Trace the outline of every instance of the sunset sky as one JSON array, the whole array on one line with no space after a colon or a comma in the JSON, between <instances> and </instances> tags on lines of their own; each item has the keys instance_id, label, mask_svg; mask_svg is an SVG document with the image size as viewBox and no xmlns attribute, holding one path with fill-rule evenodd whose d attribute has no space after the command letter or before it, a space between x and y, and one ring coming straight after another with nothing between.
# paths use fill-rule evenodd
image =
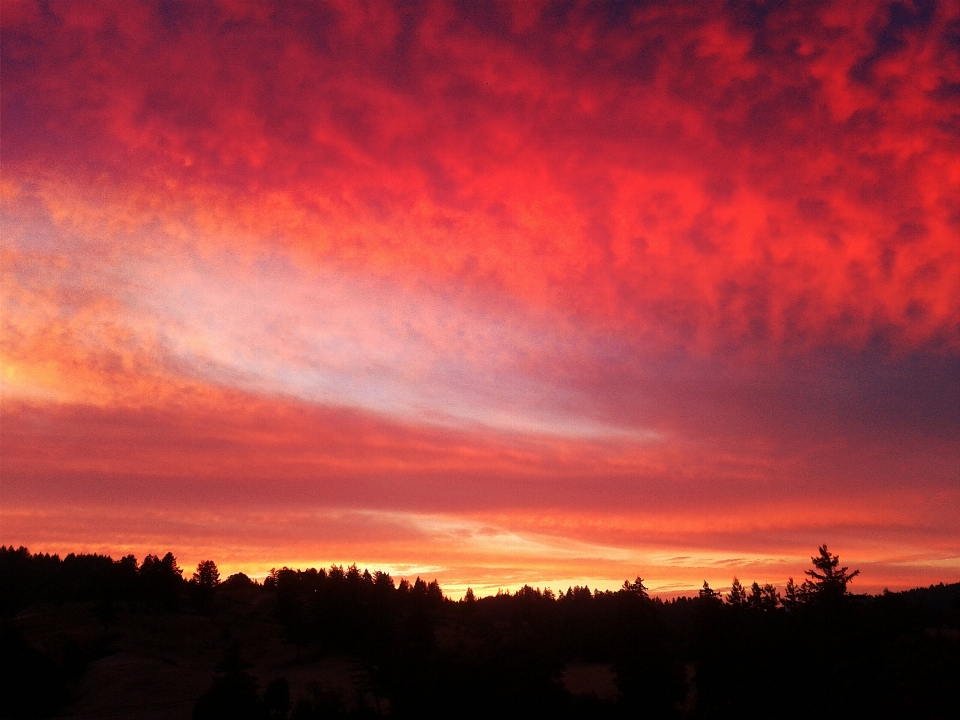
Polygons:
<instances>
[{"instance_id":1,"label":"sunset sky","mask_svg":"<svg viewBox=\"0 0 960 720\"><path fill-rule=\"evenodd\" d=\"M862 573L851 589L872 592L960 579L960 2L709 3L67 2L2 1L2 190L0 543L44 552L161 553L172 550L186 569L213 557L223 573L348 563L437 580L450 595L532 586L612 588L637 575L662 594L743 582L797 580L822 542Z\"/></svg>"}]
</instances>

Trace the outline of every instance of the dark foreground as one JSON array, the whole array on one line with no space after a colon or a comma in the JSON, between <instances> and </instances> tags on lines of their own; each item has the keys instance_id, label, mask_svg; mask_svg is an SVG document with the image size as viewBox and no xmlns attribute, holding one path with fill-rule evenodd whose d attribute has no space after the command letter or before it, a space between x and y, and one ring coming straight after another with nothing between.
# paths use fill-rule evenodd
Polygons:
<instances>
[{"instance_id":1,"label":"dark foreground","mask_svg":"<svg viewBox=\"0 0 960 720\"><path fill-rule=\"evenodd\" d=\"M451 602L434 582L396 583L388 575L335 567L328 570L278 570L261 586L238 574L221 583L213 562L201 563L191 580L185 580L172 555L144 559L31 555L24 549L0 548L0 713L2 717L308 719L345 717L454 718L724 718L760 714L781 718L860 717L956 718L960 710L960 583L874 596L851 595L846 587L854 578L824 546L802 585L739 587L723 598L705 586L698 596L666 602L649 598L639 578L615 593L576 588L557 594L525 588L516 594Z\"/></svg>"}]
</instances>

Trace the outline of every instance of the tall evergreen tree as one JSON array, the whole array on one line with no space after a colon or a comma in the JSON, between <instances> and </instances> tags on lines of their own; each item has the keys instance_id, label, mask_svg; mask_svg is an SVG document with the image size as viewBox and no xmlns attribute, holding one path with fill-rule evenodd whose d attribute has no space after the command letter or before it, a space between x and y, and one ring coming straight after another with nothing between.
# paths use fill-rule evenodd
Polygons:
<instances>
[{"instance_id":1,"label":"tall evergreen tree","mask_svg":"<svg viewBox=\"0 0 960 720\"><path fill-rule=\"evenodd\" d=\"M745 590L737 577L734 577L731 588L731 592L727 597L727 602L735 606L741 606L746 604L747 600L747 594Z\"/></svg>"},{"instance_id":2,"label":"tall evergreen tree","mask_svg":"<svg viewBox=\"0 0 960 720\"><path fill-rule=\"evenodd\" d=\"M849 573L846 566L840 567L840 557L829 552L825 544L819 547L819 555L811 558L814 568L804 572L811 579L804 582L804 587L809 594L815 598L822 599L836 599L847 594L847 585L860 573L859 569Z\"/></svg>"}]
</instances>

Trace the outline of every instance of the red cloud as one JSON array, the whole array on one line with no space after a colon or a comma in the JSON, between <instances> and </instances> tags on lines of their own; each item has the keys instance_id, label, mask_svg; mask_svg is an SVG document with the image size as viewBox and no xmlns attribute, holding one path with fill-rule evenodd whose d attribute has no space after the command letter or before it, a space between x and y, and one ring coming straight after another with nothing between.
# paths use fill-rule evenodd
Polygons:
<instances>
[{"instance_id":1,"label":"red cloud","mask_svg":"<svg viewBox=\"0 0 960 720\"><path fill-rule=\"evenodd\" d=\"M142 6L91 13L68 7L41 12L38 6L13 6L5 20L4 152L8 176L21 183L69 182L90 203L89 182L145 224L158 213L186 215L204 227L228 225L267 242L291 242L308 256L407 277L412 273L515 297L670 345L864 343L880 331L908 348L935 341L956 346L960 267L956 245L958 185L952 83L959 67L948 41L957 19L946 5L926 14L893 5L850 11L843 3L814 10L786 7L754 12L660 7L617 14L600 6L566 12L548 5L533 24L503 7L462 13L447 5L306 8L281 4L247 11L227 6Z\"/></svg>"},{"instance_id":2,"label":"red cloud","mask_svg":"<svg viewBox=\"0 0 960 720\"><path fill-rule=\"evenodd\" d=\"M473 549L461 559L451 537L515 533L554 575L585 573L584 554L620 549L595 564L611 577L640 559L641 546L722 552L757 548L802 558L826 533L855 543L872 562L944 563L956 557L957 357L960 350L960 132L957 127L960 12L953 4L686 5L358 3L54 4L8 2L2 18L4 464L4 523L51 545L93 537L98 518L113 517L145 546L187 531L198 545L249 541L243 524L263 506L290 525L250 557L306 558L308 542L331 542L338 552L390 546L390 558L431 558L490 578L532 571L504 550ZM430 412L431 423L385 417L403 403L307 402L305 388L330 367L370 391L386 375ZM376 514L366 541L341 522L332 536L314 536L292 511L304 507ZM307 288L333 276L347 279L313 308ZM358 289L381 288L381 303L364 305ZM376 349L390 360L367 366L355 358Z\"/></svg>"}]
</instances>

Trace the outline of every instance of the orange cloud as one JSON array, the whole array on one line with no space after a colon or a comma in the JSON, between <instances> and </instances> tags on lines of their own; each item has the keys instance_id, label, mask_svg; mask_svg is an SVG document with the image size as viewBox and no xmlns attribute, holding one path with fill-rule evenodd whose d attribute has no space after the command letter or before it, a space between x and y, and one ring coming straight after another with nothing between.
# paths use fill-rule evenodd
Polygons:
<instances>
[{"instance_id":1,"label":"orange cloud","mask_svg":"<svg viewBox=\"0 0 960 720\"><path fill-rule=\"evenodd\" d=\"M808 549L828 538L862 562L875 564L871 587L921 582L941 576L960 551L954 532L956 499L947 468L932 473L936 459L880 457L858 471L827 459L836 476L826 484L809 461L752 454L737 458L693 447L682 453L671 447L434 429L391 423L372 415L302 403L268 402L250 395L183 395L179 404L163 409L122 410L72 406L55 409L7 402L4 412L4 542L24 542L52 551L111 548L111 552L154 552L163 545L176 546L191 563L212 554L236 568L264 571L271 565L362 561L392 567L427 566L452 586L572 582L610 583L640 571L665 590L694 588L707 576L715 585L739 568L773 579L802 571ZM902 473L918 472L909 490L901 484Z\"/></svg>"}]
</instances>

